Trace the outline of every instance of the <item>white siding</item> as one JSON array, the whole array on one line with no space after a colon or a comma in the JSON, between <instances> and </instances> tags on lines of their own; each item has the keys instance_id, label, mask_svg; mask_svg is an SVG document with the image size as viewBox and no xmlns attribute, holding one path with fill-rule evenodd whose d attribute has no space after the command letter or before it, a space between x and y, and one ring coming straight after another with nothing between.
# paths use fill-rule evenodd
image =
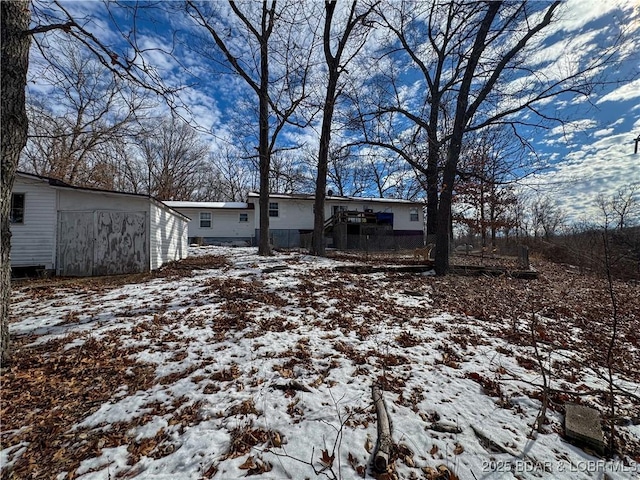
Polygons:
<instances>
[{"instance_id":1,"label":"white siding","mask_svg":"<svg viewBox=\"0 0 640 480\"><path fill-rule=\"evenodd\" d=\"M151 202L150 209L150 264L151 271L169 262L187 257L188 238L187 240L188 225L187 221L169 209Z\"/></svg>"},{"instance_id":2,"label":"white siding","mask_svg":"<svg viewBox=\"0 0 640 480\"><path fill-rule=\"evenodd\" d=\"M56 191L43 181L17 175L14 184L12 193L25 193L24 223L20 224L11 224L11 265L15 267L44 265L45 269L55 269L55 245L57 216L56 209Z\"/></svg>"},{"instance_id":3,"label":"white siding","mask_svg":"<svg viewBox=\"0 0 640 480\"><path fill-rule=\"evenodd\" d=\"M313 211L313 200L297 200L276 198L269 201L278 203L278 217L270 217L270 229L290 229L294 230L301 229L313 229L314 218ZM256 205L256 212L258 212L258 205Z\"/></svg>"},{"instance_id":4,"label":"white siding","mask_svg":"<svg viewBox=\"0 0 640 480\"><path fill-rule=\"evenodd\" d=\"M149 211L149 198L142 196L125 195L117 193L99 192L65 189L59 189L59 211L90 211L97 210L108 211L128 212Z\"/></svg>"},{"instance_id":5,"label":"white siding","mask_svg":"<svg viewBox=\"0 0 640 480\"><path fill-rule=\"evenodd\" d=\"M253 237L255 232L254 214L254 210L244 209L202 208L176 208L174 209L191 219L188 226L188 236L191 238L195 237L236 238L242 238ZM202 212L211 213L211 228L200 228L200 213ZM240 213L246 214L248 218L248 222L240 222Z\"/></svg>"},{"instance_id":6,"label":"white siding","mask_svg":"<svg viewBox=\"0 0 640 480\"><path fill-rule=\"evenodd\" d=\"M393 205L394 221L394 230L423 230L424 219L423 208L419 205ZM411 221L411 209L416 207L418 215L418 221Z\"/></svg>"},{"instance_id":7,"label":"white siding","mask_svg":"<svg viewBox=\"0 0 640 480\"><path fill-rule=\"evenodd\" d=\"M51 186L47 180L18 174L14 184L13 193L21 193L25 195L24 223L11 225L12 239L11 266L22 267L42 265L47 269L56 270L56 248L58 212L90 212L95 211L118 212L148 212L149 221L147 233L150 269L154 269L169 261L187 257L187 220L175 212L163 206L156 205L153 200L143 196L127 195L114 192L98 192Z\"/></svg>"}]
</instances>

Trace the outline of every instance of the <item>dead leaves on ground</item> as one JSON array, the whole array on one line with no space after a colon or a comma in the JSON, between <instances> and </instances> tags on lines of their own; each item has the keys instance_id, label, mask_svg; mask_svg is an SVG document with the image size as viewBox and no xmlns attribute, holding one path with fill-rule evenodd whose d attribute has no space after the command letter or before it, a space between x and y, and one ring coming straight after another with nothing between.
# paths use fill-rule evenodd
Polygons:
<instances>
[{"instance_id":1,"label":"dead leaves on ground","mask_svg":"<svg viewBox=\"0 0 640 480\"><path fill-rule=\"evenodd\" d=\"M244 463L241 464L238 468L242 470L247 470L246 476L258 475L261 474L266 473L272 470L272 465L268 462L264 461L260 458L254 458L253 456L249 456Z\"/></svg>"},{"instance_id":2,"label":"dead leaves on ground","mask_svg":"<svg viewBox=\"0 0 640 480\"><path fill-rule=\"evenodd\" d=\"M435 278L389 275L383 280L388 291L426 291L434 301L429 313L444 311L460 314L449 322L432 326L443 341L436 345L407 320L424 313L424 307L400 307L388 297L372 295L369 277L323 270L314 273L313 279L301 276L297 287L284 294L267 290L263 281L214 277L206 281L205 292L196 301L218 302L220 313L209 323L216 342L247 328L247 335L293 331L297 325L283 316L257 318L254 311L265 308L276 312L292 305L307 310L310 324L333 334L329 339L338 358L318 372L314 349L307 337L280 354L284 363L274 368L285 378L293 378L294 366L314 371L320 383L330 384L330 370L346 358L357 366L354 375L370 375L378 368L384 369L400 404L407 406L420 402L420 396L409 390L400 370L411 363L410 349L430 344L441 356L434 362L456 369L464 362L464 353L483 338L465 324L465 314L510 345L500 353L515 357L522 368L535 371L538 365L520 346L529 347L532 337L526 329L526 319L534 306L541 314L535 333L539 340L557 348L572 348L594 364L603 363L598 354L610 329L608 298L600 280L587 276L567 275L560 267L542 263L540 280L456 277ZM87 429L72 433L68 430L101 407L118 389L145 390L156 384L168 385L193 373L200 365L156 379L153 367L134 360L136 349L122 348L115 332L98 339L88 337L82 346L67 348L74 336L37 346L21 347L18 339L15 359L2 373L2 441L4 449L26 442L28 447L14 465L13 474L18 477L49 478L51 472L74 471L83 459L99 456L102 449L127 444L130 464L145 456L158 459L180 448L170 432L200 422L203 405L178 399L175 405L149 405L150 411L131 422L113 424L108 432ZM22 303L25 299L62 301L69 294L80 296L155 278L189 276L200 269L229 267L225 257L196 257L153 273L102 279L54 279L18 286ZM615 282L622 299L620 337L615 353L616 367L631 379L638 380L640 369L637 328L640 315L640 298L630 284ZM180 321L203 325L196 311L179 315L167 311L168 300L135 314L154 312L153 320L134 324L130 334L139 340L155 338L158 349L162 343L184 341L178 333L166 327ZM248 424L231 431L230 459L252 453L252 448L282 445L281 435ZM204 393L217 393L226 382L235 382L240 390L246 373L235 363L214 371L202 386ZM360 342L370 338L378 322L408 326L390 340L389 348L378 350L362 347ZM130 438L130 430L149 421L152 415L169 415L169 427L136 442ZM499 398L503 396L499 380L471 372L467 377L481 385L487 394ZM248 416L261 414L250 399L221 412L225 416ZM554 365L554 373L574 385L580 380L580 365ZM304 418L304 411L292 388L287 410L295 424ZM248 475L269 472L270 464L253 455L246 468ZM63 323L72 324L81 320L75 311L67 312ZM202 470L205 478L215 476L219 465L210 465ZM177 363L188 359L183 348L171 360ZM361 465L354 458L348 461L359 476ZM462 454L463 445L457 444L453 453ZM411 456L404 459L408 466L413 461Z\"/></svg>"},{"instance_id":3,"label":"dead leaves on ground","mask_svg":"<svg viewBox=\"0 0 640 480\"><path fill-rule=\"evenodd\" d=\"M129 466L137 464L142 456L148 457L154 459L158 459L170 455L180 447L171 441L171 437L164 429L160 429L153 437L147 438L129 443L127 450L129 454L128 461Z\"/></svg>"},{"instance_id":4,"label":"dead leaves on ground","mask_svg":"<svg viewBox=\"0 0 640 480\"><path fill-rule=\"evenodd\" d=\"M223 278L213 277L206 280L203 284L206 288L204 293L222 298L231 304L242 304L246 310L248 302L254 302L279 308L282 308L288 305L288 301L277 293L267 291L262 282L255 279L251 280L245 280L233 278Z\"/></svg>"},{"instance_id":5,"label":"dead leaves on ground","mask_svg":"<svg viewBox=\"0 0 640 480\"><path fill-rule=\"evenodd\" d=\"M13 474L20 478L32 477L34 471L42 471L42 476L34 478L49 478L49 472L74 471L83 459L98 455L101 449L128 439L117 434L99 434L95 436L88 432L72 432L70 428L97 410L116 392L124 388L134 391L138 389L145 390L153 384L154 370L151 366L132 360L132 355L136 351L122 349L115 335L100 340L90 337L81 345L73 348L66 348L71 339L67 338L36 346L24 347L15 351L13 362L2 372L1 383L2 391L1 416L3 420L2 442L5 448L23 442L28 442L26 450L16 462L13 468Z\"/></svg>"},{"instance_id":6,"label":"dead leaves on ground","mask_svg":"<svg viewBox=\"0 0 640 480\"><path fill-rule=\"evenodd\" d=\"M335 459L335 454L331 454L331 455L327 452L329 451L325 449L321 452L322 454L320 460L326 467L330 467L332 466Z\"/></svg>"},{"instance_id":7,"label":"dead leaves on ground","mask_svg":"<svg viewBox=\"0 0 640 480\"><path fill-rule=\"evenodd\" d=\"M249 421L230 430L230 446L223 458L235 458L249 454L254 448L259 446L264 448L275 447L280 447L283 442L282 436L279 432L266 430L260 427L255 427L250 419Z\"/></svg>"}]
</instances>

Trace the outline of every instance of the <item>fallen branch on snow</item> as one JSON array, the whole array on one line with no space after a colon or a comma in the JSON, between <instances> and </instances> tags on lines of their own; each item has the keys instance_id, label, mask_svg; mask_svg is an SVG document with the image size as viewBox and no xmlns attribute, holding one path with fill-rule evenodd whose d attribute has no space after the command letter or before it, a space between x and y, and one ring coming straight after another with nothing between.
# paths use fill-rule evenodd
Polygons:
<instances>
[{"instance_id":1,"label":"fallen branch on snow","mask_svg":"<svg viewBox=\"0 0 640 480\"><path fill-rule=\"evenodd\" d=\"M372 394L377 416L378 433L376 449L374 452L374 468L379 472L386 472L391 454L393 444L389 419L380 387L376 383L372 387Z\"/></svg>"}]
</instances>

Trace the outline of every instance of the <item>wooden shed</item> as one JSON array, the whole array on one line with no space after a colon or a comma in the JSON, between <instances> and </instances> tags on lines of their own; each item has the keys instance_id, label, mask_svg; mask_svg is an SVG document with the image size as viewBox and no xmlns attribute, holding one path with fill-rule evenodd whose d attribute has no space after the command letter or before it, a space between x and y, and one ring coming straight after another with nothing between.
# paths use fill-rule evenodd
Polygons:
<instances>
[{"instance_id":1,"label":"wooden shed","mask_svg":"<svg viewBox=\"0 0 640 480\"><path fill-rule=\"evenodd\" d=\"M159 201L146 195L77 187L49 178L18 171L12 193L11 218L12 241L11 264L14 271L33 269L54 272L59 275L79 276L108 275L141 272L156 269L165 263L187 257L187 230L188 218Z\"/></svg>"}]
</instances>

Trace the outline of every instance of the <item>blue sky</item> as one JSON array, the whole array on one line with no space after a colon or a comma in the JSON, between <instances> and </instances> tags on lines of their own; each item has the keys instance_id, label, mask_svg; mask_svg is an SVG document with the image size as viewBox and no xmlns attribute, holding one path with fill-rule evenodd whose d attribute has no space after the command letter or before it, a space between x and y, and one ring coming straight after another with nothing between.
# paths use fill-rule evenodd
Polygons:
<instances>
[{"instance_id":1,"label":"blue sky","mask_svg":"<svg viewBox=\"0 0 640 480\"><path fill-rule=\"evenodd\" d=\"M530 130L528 138L540 159L552 167L526 180L524 189L552 196L574 221L597 215L596 198L599 194L609 195L625 185L640 182L640 154L633 155L634 140L640 133L640 1L569 0L562 5L560 15L528 59L544 75L551 78L562 73L570 62L585 62L609 45L614 34L624 29L625 41L616 47L615 58L619 60L597 73L609 84L598 87L588 99L563 96L544 103L540 108L546 113L564 117L568 121L564 125L548 124L545 129ZM163 77L168 84L185 86L180 99L191 110L185 115L212 134L206 137L216 149L223 142L233 142L239 116L246 117L253 104L251 93L237 76L226 73L224 66L198 55L193 47L197 44L197 32L180 8L181 2L164 3L170 12L153 9L139 11L136 38L138 46L146 49L145 58ZM115 31L113 20L106 16L103 2L75 1L62 3L78 18L82 18L87 29L116 50L122 48L121 34L131 30ZM366 67L367 59L384 40L384 35L376 31L369 35L369 42L362 52L363 62L354 64L350 74L352 81L365 81L373 66ZM319 117L313 129L287 131L283 141L304 141L311 152L317 147ZM241 38L231 38L230 43L239 53L246 54L251 52ZM121 25L127 25L128 13L112 7L111 12ZM307 10L323 11L320 1L301 4ZM36 79L30 88L38 89ZM299 43L304 44L305 38L299 37ZM619 79L626 79L620 83L611 82ZM385 62L378 62L377 69Z\"/></svg>"},{"instance_id":2,"label":"blue sky","mask_svg":"<svg viewBox=\"0 0 640 480\"><path fill-rule=\"evenodd\" d=\"M619 84L601 85L588 100L558 102L557 108L568 112L569 124L556 126L532 138L538 152L549 160L554 167L525 183L551 195L567 213L571 220L597 220L600 214L596 204L598 195L611 196L619 189L631 184L640 182L640 154L634 155L634 140L640 133L640 81L638 77L640 63L639 26L640 2L573 2L564 4L565 10L559 29L557 48L572 34L586 38L583 49L587 50L605 46L610 39L606 29L610 26L620 24L627 29L628 39L616 49L621 53L623 61L602 72L602 77L608 80L627 79ZM565 52L560 49L557 53L559 63Z\"/></svg>"}]
</instances>

